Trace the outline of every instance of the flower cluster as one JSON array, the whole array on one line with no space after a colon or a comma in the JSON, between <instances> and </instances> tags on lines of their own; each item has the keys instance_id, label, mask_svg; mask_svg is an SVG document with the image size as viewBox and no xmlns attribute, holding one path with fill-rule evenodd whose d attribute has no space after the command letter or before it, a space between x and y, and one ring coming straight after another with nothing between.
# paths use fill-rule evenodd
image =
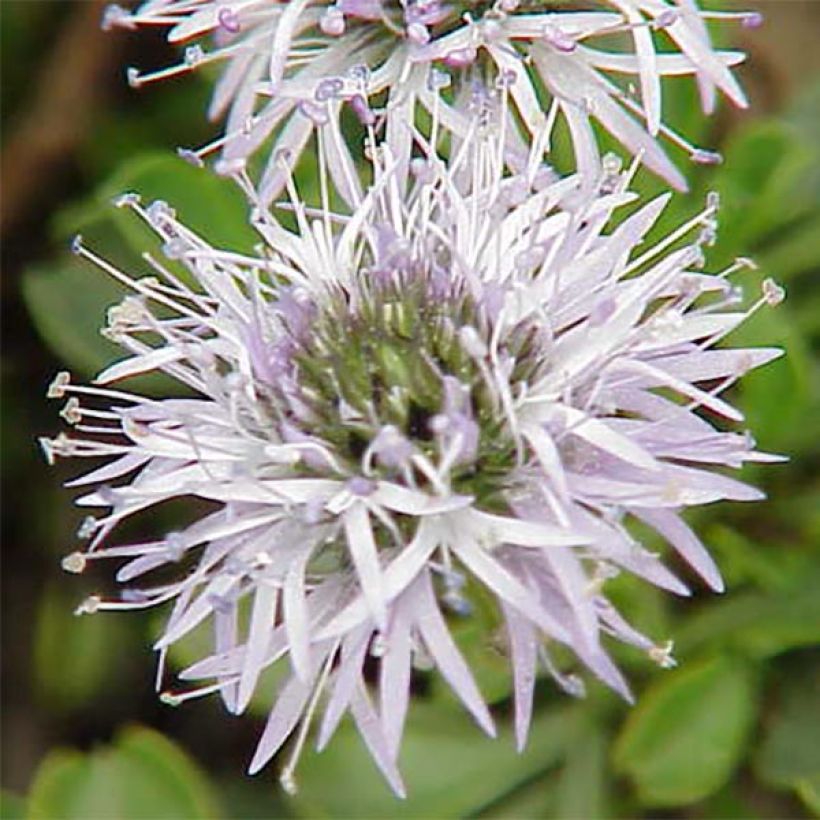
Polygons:
<instances>
[{"instance_id":1,"label":"flower cluster","mask_svg":"<svg viewBox=\"0 0 820 820\"><path fill-rule=\"evenodd\" d=\"M213 95L210 116L228 116L223 136L200 150L182 152L196 163L209 152L222 151L216 170L231 175L244 168L250 156L265 144L269 159L259 174L258 191L266 203L280 194L286 178L280 157L293 167L317 127L331 121L334 125L334 153L349 152L339 130L340 116L349 108L367 128L381 132L398 159L409 159L413 133L407 124L431 114L456 138L463 138L471 128L469 109L486 105L482 88L509 87L509 135L506 146L513 164L533 144L548 155L556 122L562 116L572 137L578 171L595 176L601 171L593 120L676 189L686 189L686 181L655 140L660 135L685 148L696 162L718 162L719 154L693 146L663 123L661 78L684 75L695 77L704 111L712 112L718 89L740 107L747 101L730 69L744 58L740 52L714 50L707 27L709 20L733 19L751 27L760 21L754 13L702 11L695 0L604 0L574 4L521 0L292 0L148 0L133 11L112 5L105 14L105 26L163 26L171 43L187 43L182 64L148 74L130 68L129 81L136 86L218 61L227 65Z\"/></svg>"},{"instance_id":2,"label":"flower cluster","mask_svg":"<svg viewBox=\"0 0 820 820\"><path fill-rule=\"evenodd\" d=\"M369 146L373 183L344 213L306 206L287 177L296 229L285 228L257 201L251 217L265 242L258 257L218 249L183 226L165 202L143 206L134 194L120 200L147 221L160 237L167 262L153 260L156 276L134 279L77 242L75 249L135 291L110 312L106 334L129 354L84 387L59 374L49 395L69 398L63 414L77 432L42 442L48 456L103 456L104 462L69 484L94 489L77 503L104 511L81 528L90 544L64 560L71 572L101 558L127 559L118 572L122 595L87 599L80 611L138 609L171 602L170 617L155 647L161 654L206 621L213 625L213 653L180 672L181 680L206 683L163 696L171 704L216 691L233 714L245 711L265 669L278 668L282 681L250 769L259 770L294 733L297 738L282 777L287 789L311 724L322 748L349 711L375 761L397 794L405 793L396 763L414 675L435 668L485 733L494 734L493 718L451 629L481 601L492 599L512 677L518 747L526 743L536 676L543 668L567 691L579 695L584 683L553 651L557 648L627 699L630 689L606 649L612 638L635 646L663 666L674 664L670 645L657 643L628 623L607 597L607 580L624 570L675 594L688 595L687 585L634 538L630 522L640 521L657 531L713 590L723 589L718 569L681 515L686 508L725 499L750 502L762 494L716 469L776 458L756 451L749 433L724 430L743 416L720 395L744 373L778 356L779 350L716 348L723 338L762 305L779 303L783 292L768 279L758 302L743 311L728 278L747 263L713 274L705 272L702 246L714 236L717 202L653 245L642 244L669 200L667 195L636 207L628 172L608 157L603 175L557 178L542 165L536 145L517 174L505 168L503 124L472 128L457 150L443 156L416 130L412 163L403 162L389 141ZM196 522L150 542L108 545L109 534L127 517L179 497L202 499L210 506ZM159 371L180 385L171 398L146 397L114 386L123 378ZM336 154L347 177L357 171ZM349 3L362 14L373 4Z\"/></svg>"}]
</instances>

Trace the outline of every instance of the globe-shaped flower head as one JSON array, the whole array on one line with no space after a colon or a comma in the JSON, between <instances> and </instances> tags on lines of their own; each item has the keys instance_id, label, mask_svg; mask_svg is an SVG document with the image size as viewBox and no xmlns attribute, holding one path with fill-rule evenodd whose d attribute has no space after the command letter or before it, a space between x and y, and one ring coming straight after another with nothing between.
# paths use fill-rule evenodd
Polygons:
<instances>
[{"instance_id":1,"label":"globe-shaped flower head","mask_svg":"<svg viewBox=\"0 0 820 820\"><path fill-rule=\"evenodd\" d=\"M751 310L738 310L727 272L704 274L701 244L712 239L716 204L656 245L635 251L667 203L666 195L620 215L636 198L626 190L630 177L609 160L600 178L553 178L533 152L521 173L504 172L502 128L478 123L450 158L438 157L418 133L411 178L388 144L370 151L375 183L349 214L305 206L289 182L296 230L287 229L261 208L253 216L267 246L258 258L216 249L184 227L164 202L143 209L134 195L122 199L154 226L169 258L150 279L133 279L78 244L77 249L136 291L110 313L107 333L130 353L86 388L58 375L50 394L70 397L64 414L79 432L43 442L48 455L103 456L107 463L70 482L71 486L102 485L78 502L105 512L83 525L91 545L65 558L70 571L103 557L126 559L116 576L126 587L118 599L93 595L80 611L139 608L174 602L157 647L161 654L207 620L213 621L214 653L180 673L183 680L207 680L201 688L164 695L171 703L217 690L233 713L245 710L264 670L278 665L282 682L250 769L256 772L300 725L283 777L287 786L309 726L316 725L321 748L348 710L393 789L404 793L396 762L414 674L419 666L443 677L485 732L494 734L494 721L450 627L462 619L490 617L513 671L517 744L526 743L535 677L544 668L570 693L582 692L582 679L555 659L556 647L628 699L628 686L606 651L612 638L636 646L662 665L673 663L669 651L628 624L607 598L607 579L624 570L679 595L688 588L629 532L634 518L657 530L713 589L722 589L719 571L679 513L688 507L724 499L754 501L761 493L711 468L764 459L746 433L722 430L716 419L739 424L743 417L719 395L744 372L777 356L772 349L713 349L752 310L783 295L771 281ZM148 543L110 544L113 529L127 517L180 496L204 499L214 508L193 523ZM110 386L123 378L159 370L185 388L166 398L145 397Z\"/></svg>"},{"instance_id":2,"label":"globe-shaped flower head","mask_svg":"<svg viewBox=\"0 0 820 820\"><path fill-rule=\"evenodd\" d=\"M696 78L704 111L713 112L718 89L739 106L746 106L745 96L729 69L744 59L741 53L713 49L707 25L711 20L734 19L754 26L760 15L700 10L696 0L591 0L583 3L457 0L292 0L148 0L130 12L117 5L108 9L105 26L168 26L171 43L188 43L182 64L148 74L131 68L128 78L136 86L216 62L227 63L211 103L211 117L228 116L224 135L198 152L183 152L195 162L216 149L222 152L216 168L232 175L263 145L269 158L259 172L258 185L262 199L270 203L282 189L286 176L278 157L285 148L291 167L298 159L316 126L331 120L336 126L334 153L348 153L337 127L344 110L352 110L367 127L383 131L398 160L409 159L412 134L407 123L427 121L432 112L445 130L463 138L471 125L465 110L474 80L491 87L497 81L511 86L507 153L518 157L533 142L541 153L549 150L557 118L566 120L580 172L598 174L601 165L592 123L597 122L644 163L678 189L687 187L684 179L655 140L659 135L682 146L699 162L719 162L717 154L694 147L663 123L661 78L685 75Z\"/></svg>"}]
</instances>

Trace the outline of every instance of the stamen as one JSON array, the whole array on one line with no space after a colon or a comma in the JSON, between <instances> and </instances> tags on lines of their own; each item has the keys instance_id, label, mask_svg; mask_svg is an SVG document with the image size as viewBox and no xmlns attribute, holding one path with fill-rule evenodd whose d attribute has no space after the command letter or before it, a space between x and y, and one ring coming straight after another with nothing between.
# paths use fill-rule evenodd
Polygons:
<instances>
[{"instance_id":1,"label":"stamen","mask_svg":"<svg viewBox=\"0 0 820 820\"><path fill-rule=\"evenodd\" d=\"M78 551L70 554L64 557L61 562L61 567L67 572L75 574L79 574L83 572L87 564L86 558L84 554Z\"/></svg>"}]
</instances>

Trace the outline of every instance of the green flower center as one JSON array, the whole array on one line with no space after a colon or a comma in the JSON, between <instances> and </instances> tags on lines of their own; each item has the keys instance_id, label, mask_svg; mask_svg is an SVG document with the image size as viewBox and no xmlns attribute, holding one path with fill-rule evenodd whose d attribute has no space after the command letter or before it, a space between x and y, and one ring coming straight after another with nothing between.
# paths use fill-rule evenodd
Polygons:
<instances>
[{"instance_id":1,"label":"green flower center","mask_svg":"<svg viewBox=\"0 0 820 820\"><path fill-rule=\"evenodd\" d=\"M401 276L382 281L373 276L354 294L336 292L321 309L295 355L300 393L313 416L309 433L332 445L336 456L352 473L359 473L369 450L376 453L369 461L376 477L398 481L412 468L420 487L428 481L409 457L411 453L421 454L435 465L439 464L449 444L456 449L449 471L449 484L455 492L470 494L495 507L516 463L516 447L493 380L494 359L506 361L507 382L512 392L538 370L537 329L518 326L500 346L496 358L488 355L493 325L463 284L447 285L438 293L427 276ZM393 443L378 451L386 429L390 431Z\"/></svg>"}]
</instances>

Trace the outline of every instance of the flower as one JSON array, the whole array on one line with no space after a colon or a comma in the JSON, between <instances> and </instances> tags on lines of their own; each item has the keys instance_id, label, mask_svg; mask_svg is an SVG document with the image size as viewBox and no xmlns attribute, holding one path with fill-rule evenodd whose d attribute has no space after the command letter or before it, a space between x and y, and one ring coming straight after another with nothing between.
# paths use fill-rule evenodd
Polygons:
<instances>
[{"instance_id":1,"label":"flower","mask_svg":"<svg viewBox=\"0 0 820 820\"><path fill-rule=\"evenodd\" d=\"M155 646L161 656L205 621L213 622L214 652L181 672L180 679L209 681L198 688L162 696L171 704L216 691L233 714L245 711L265 669L278 668L283 679L249 770L256 772L296 733L282 783L293 789L293 768L313 722L322 748L348 711L395 793L405 793L396 763L415 667L435 668L485 732L494 734L494 721L450 627L490 599L511 666L518 748L526 744L536 673L543 666L567 692L581 694L583 682L551 653L560 647L627 700L629 687L606 650L610 638L635 646L663 666L673 665L670 645L651 641L623 618L606 595L607 579L624 570L681 596L690 590L629 529L635 519L656 530L713 590L723 589L719 570L680 514L686 508L725 499L750 502L760 492L714 469L777 459L757 451L749 434L723 430L716 420L744 420L720 394L744 373L777 357L780 350L715 348L760 305L778 303L784 293L768 279L757 303L744 311L726 278L746 266L744 260L717 274L703 273L703 245L713 241L717 202L657 243L637 250L669 201L665 195L634 208L627 173L608 157L603 177L555 179L532 153L526 169L513 176L503 170L503 139L495 128L479 126L450 158L442 158L416 133L418 156L408 177L388 144L370 150L375 182L348 215L305 205L289 182L296 229L287 229L261 207L252 216L267 246L255 257L217 249L184 227L163 201L144 208L133 194L120 199L154 227L168 262L152 261L156 276L134 279L77 242L74 249L135 291L109 313L106 334L129 353L84 387L61 372L48 392L69 399L63 414L78 432L42 442L47 456L103 457L104 464L69 482L72 487L97 486L77 504L106 511L80 528L91 544L63 561L74 573L100 558L126 559L116 576L126 587L118 598L91 596L79 611L139 609L172 602L169 620ZM203 499L211 508L192 523L153 541L108 545L111 533L127 517L177 498ZM180 385L165 398L143 396L115 386L122 379L156 371ZM158 569L166 571L154 584L131 585Z\"/></svg>"},{"instance_id":2,"label":"flower","mask_svg":"<svg viewBox=\"0 0 820 820\"><path fill-rule=\"evenodd\" d=\"M433 115L443 128L462 138L470 126L466 111L473 79L491 87L495 81L509 87L511 130L548 152L557 117L563 116L571 134L579 171L597 173L601 166L591 121L596 120L644 163L678 189L686 189L685 180L655 141L659 134L684 147L696 162L720 162L718 154L694 147L662 122L661 77L687 75L695 77L704 111L713 112L717 88L743 108L747 100L729 69L744 59L740 52L713 50L707 28L708 20L737 19L750 26L759 23L759 14L699 10L697 0L604 0L567 9L560 4L512 0L443 2L439 0L338 0L334 2L255 0L148 0L131 12L114 5L106 13L104 26L164 26L172 43L189 43L181 64L152 73L129 69L129 80L135 86L216 62L227 63L211 103L210 116L228 118L223 136L198 151L182 151L193 162L221 148L218 170L229 175L244 167L249 157L266 143L270 157L259 178L262 199L269 203L279 194L286 178L277 156L284 151L292 168L318 124L334 123L336 153L348 151L338 136L340 115L349 107L367 128L383 129L397 157L409 156L412 136L407 124L420 108ZM208 34L213 45L202 48Z\"/></svg>"}]
</instances>

